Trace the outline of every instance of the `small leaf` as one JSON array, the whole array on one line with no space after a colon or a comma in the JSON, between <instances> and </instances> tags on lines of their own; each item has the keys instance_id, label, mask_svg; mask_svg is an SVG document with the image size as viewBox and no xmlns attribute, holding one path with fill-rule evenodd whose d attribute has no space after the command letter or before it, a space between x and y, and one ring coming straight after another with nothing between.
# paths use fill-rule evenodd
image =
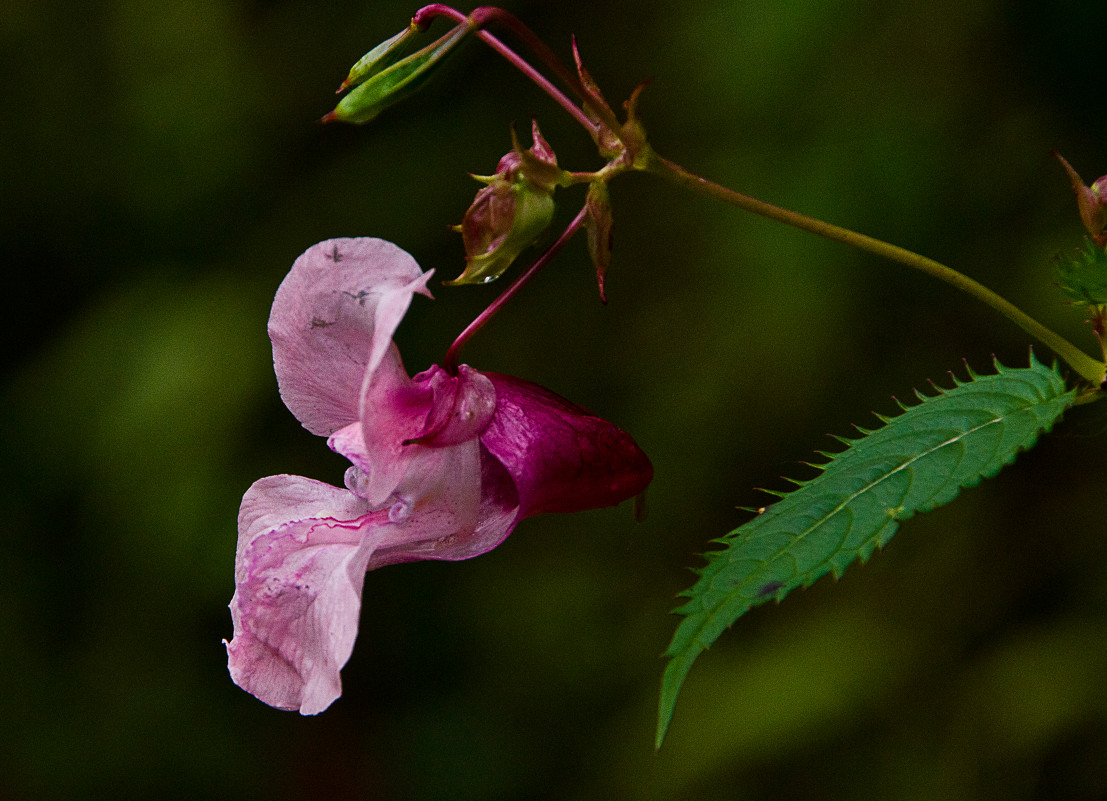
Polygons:
<instances>
[{"instance_id":1,"label":"small leaf","mask_svg":"<svg viewBox=\"0 0 1107 801\"><path fill-rule=\"evenodd\" d=\"M1068 261L1060 263L1058 267L1058 284L1066 296L1079 303L1091 305L1107 304L1107 248L1094 243L1085 237L1085 249L1079 256Z\"/></svg>"},{"instance_id":2,"label":"small leaf","mask_svg":"<svg viewBox=\"0 0 1107 801\"><path fill-rule=\"evenodd\" d=\"M660 748L680 689L695 659L746 611L767 601L783 599L792 589L808 586L830 571L838 578L852 561L863 561L890 540L902 520L952 501L962 489L996 473L1056 422L1075 397L1056 370L1047 368L1032 358L1029 368L1005 368L996 363L997 374L971 377L932 397L925 397L875 431L866 431L822 466L822 472L731 533L715 541L725 547L705 554L707 562L694 586L681 594L689 600L675 612L684 616L666 653L669 660L662 681L656 744Z\"/></svg>"},{"instance_id":3,"label":"small leaf","mask_svg":"<svg viewBox=\"0 0 1107 801\"><path fill-rule=\"evenodd\" d=\"M386 108L413 94L420 89L442 60L472 28L468 23L463 23L434 43L371 75L353 89L342 99L334 110L323 117L324 122L338 121L359 124L369 122Z\"/></svg>"}]
</instances>

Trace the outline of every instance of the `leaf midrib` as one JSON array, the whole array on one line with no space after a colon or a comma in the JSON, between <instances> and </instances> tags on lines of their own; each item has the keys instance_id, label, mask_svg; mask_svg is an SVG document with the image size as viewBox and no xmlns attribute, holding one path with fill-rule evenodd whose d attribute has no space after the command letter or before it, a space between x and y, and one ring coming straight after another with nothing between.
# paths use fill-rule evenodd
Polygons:
<instances>
[{"instance_id":1,"label":"leaf midrib","mask_svg":"<svg viewBox=\"0 0 1107 801\"><path fill-rule=\"evenodd\" d=\"M786 546L780 549L767 559L763 560L763 564L769 564L845 508L854 500L919 460L928 456L947 446L965 438L986 428L1009 419L1016 414L1024 412L1044 402L1039 395L1035 402L1015 410L1009 414L996 417L948 439L909 459L864 487L856 491L798 535ZM713 620L718 609L724 604L718 603L713 606L711 611L703 610L709 614L703 625L698 628L695 641L706 649L707 645L699 641L699 633ZM825 560L818 565L807 573L817 570L819 566L826 564ZM891 519L899 521L898 515ZM749 577L743 584L749 584Z\"/></svg>"}]
</instances>

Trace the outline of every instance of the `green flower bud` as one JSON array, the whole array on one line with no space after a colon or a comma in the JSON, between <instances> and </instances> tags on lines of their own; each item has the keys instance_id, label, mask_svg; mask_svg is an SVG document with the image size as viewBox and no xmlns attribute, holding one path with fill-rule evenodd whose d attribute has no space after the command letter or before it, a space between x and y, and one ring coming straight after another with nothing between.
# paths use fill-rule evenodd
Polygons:
<instances>
[{"instance_id":1,"label":"green flower bud","mask_svg":"<svg viewBox=\"0 0 1107 801\"><path fill-rule=\"evenodd\" d=\"M462 234L466 255L466 268L458 278L444 283L451 285L488 283L502 275L525 249L534 243L551 221L554 213L553 190L566 180L566 173L556 166L556 157L533 123L534 146L524 152L513 133L513 149L500 159L496 174L489 176L473 176L487 185L478 192L457 230Z\"/></svg>"}]
</instances>

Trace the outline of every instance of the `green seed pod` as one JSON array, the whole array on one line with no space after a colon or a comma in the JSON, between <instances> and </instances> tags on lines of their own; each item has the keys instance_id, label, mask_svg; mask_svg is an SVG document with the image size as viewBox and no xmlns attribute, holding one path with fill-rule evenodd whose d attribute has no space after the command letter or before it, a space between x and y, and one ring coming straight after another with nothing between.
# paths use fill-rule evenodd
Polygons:
<instances>
[{"instance_id":1,"label":"green seed pod","mask_svg":"<svg viewBox=\"0 0 1107 801\"><path fill-rule=\"evenodd\" d=\"M383 69L376 71L361 69L366 77L341 100L335 109L323 118L324 122L338 121L359 124L371 121L383 110L418 91L445 57L473 28L465 22L432 44Z\"/></svg>"}]
</instances>

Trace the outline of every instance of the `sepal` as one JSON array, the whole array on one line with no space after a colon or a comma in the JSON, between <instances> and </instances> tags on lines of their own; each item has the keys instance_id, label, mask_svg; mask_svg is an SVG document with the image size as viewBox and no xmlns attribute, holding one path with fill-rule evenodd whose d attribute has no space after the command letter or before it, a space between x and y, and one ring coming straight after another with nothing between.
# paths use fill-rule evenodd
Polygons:
<instances>
[{"instance_id":1,"label":"sepal","mask_svg":"<svg viewBox=\"0 0 1107 801\"><path fill-rule=\"evenodd\" d=\"M588 250L595 269L601 301L606 304L605 282L612 255L613 237L613 219L608 188L605 182L597 180L590 185L586 200L586 215L584 223L586 227Z\"/></svg>"},{"instance_id":2,"label":"sepal","mask_svg":"<svg viewBox=\"0 0 1107 801\"><path fill-rule=\"evenodd\" d=\"M610 159L618 156L622 151L622 145L617 134L605 124L595 109L603 111L609 119L614 119L615 115L602 93L598 85L583 65L575 37L573 37L572 47L575 64L581 84L587 96L587 101L584 106L585 114L596 126L592 134L601 155Z\"/></svg>"},{"instance_id":3,"label":"sepal","mask_svg":"<svg viewBox=\"0 0 1107 801\"><path fill-rule=\"evenodd\" d=\"M1082 222L1095 243L1101 246L1107 246L1107 175L1100 178L1089 187L1085 185L1079 175L1061 155L1054 151L1053 153L1067 173L1077 197L1078 207Z\"/></svg>"}]
</instances>

